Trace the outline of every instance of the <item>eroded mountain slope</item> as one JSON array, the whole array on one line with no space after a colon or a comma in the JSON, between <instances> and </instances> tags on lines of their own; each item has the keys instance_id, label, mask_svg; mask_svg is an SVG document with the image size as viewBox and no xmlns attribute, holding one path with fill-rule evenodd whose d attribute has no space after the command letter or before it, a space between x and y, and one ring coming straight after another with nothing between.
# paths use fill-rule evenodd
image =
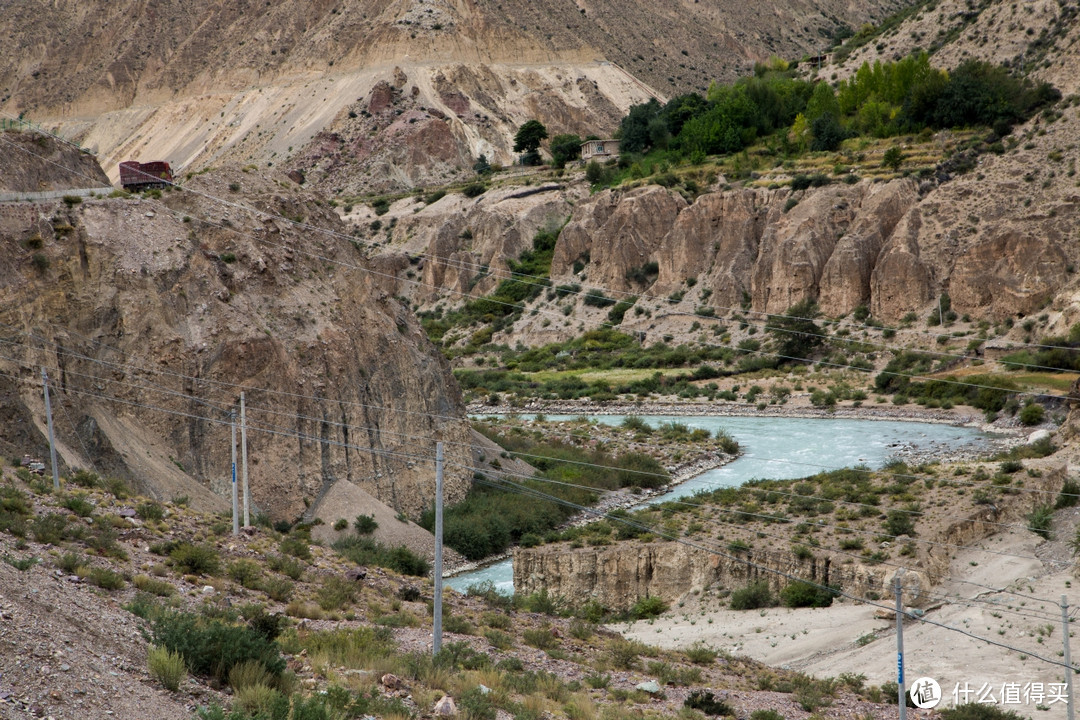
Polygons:
<instances>
[{"instance_id":1,"label":"eroded mountain slope","mask_svg":"<svg viewBox=\"0 0 1080 720\"><path fill-rule=\"evenodd\" d=\"M410 310L381 289L352 245L332 232L342 229L335 214L284 181L238 172L202 175L186 189L155 199L89 199L77 204L0 204L0 262L11 270L0 283L4 409L12 422L4 424L5 455L45 454L39 367L51 374L62 464L125 477L156 498L188 494L203 507L219 504L230 483L228 411L246 388L253 497L258 506L278 517L296 517L340 479L350 481L393 508L414 515L427 508L433 492L434 439L448 441L448 456L468 465L468 433L458 392L442 358L425 340ZM466 490L463 470L449 470L448 494L456 499ZM216 203L208 197L230 196L230 205ZM305 220L301 227L279 216Z\"/></svg>"}]
</instances>

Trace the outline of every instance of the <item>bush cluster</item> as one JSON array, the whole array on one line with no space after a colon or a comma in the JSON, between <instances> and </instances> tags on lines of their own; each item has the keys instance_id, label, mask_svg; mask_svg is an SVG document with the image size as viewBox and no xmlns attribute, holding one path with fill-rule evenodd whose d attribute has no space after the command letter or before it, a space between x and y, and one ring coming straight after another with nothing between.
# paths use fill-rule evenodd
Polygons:
<instances>
[{"instance_id":1,"label":"bush cluster","mask_svg":"<svg viewBox=\"0 0 1080 720\"><path fill-rule=\"evenodd\" d=\"M285 662L276 643L249 626L234 625L215 619L208 619L191 613L164 611L155 618L152 625L152 637L155 645L183 656L187 668L194 674L211 677L220 682L226 682L233 666L246 661L254 661L260 663L270 675L277 676L285 669Z\"/></svg>"}]
</instances>

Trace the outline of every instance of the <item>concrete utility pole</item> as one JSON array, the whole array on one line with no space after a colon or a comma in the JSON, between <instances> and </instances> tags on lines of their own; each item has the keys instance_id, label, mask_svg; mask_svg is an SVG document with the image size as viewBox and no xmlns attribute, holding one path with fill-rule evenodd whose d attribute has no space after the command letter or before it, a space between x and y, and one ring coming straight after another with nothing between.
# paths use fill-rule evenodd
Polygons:
<instances>
[{"instance_id":1,"label":"concrete utility pole","mask_svg":"<svg viewBox=\"0 0 1080 720\"><path fill-rule=\"evenodd\" d=\"M242 466L243 514L243 525L245 528L250 526L250 510L247 455L245 401L245 395L241 391L240 398L241 447Z\"/></svg>"},{"instance_id":2,"label":"concrete utility pole","mask_svg":"<svg viewBox=\"0 0 1080 720\"><path fill-rule=\"evenodd\" d=\"M443 443L439 441L436 448L436 486L435 509L435 551L434 584L433 630L433 655L437 655L441 648L442 634L443 556Z\"/></svg>"},{"instance_id":3,"label":"concrete utility pole","mask_svg":"<svg viewBox=\"0 0 1080 720\"><path fill-rule=\"evenodd\" d=\"M52 472L54 483L54 490L59 490L60 486L55 446L54 431L47 373L44 367L41 368L44 393L44 399L46 411L50 453L50 459Z\"/></svg>"},{"instance_id":4,"label":"concrete utility pole","mask_svg":"<svg viewBox=\"0 0 1080 720\"><path fill-rule=\"evenodd\" d=\"M237 483L236 440L236 411L231 409L230 414L231 438L231 475L232 497L232 517L233 525L232 532L234 536L239 534L238 493Z\"/></svg>"},{"instance_id":5,"label":"concrete utility pole","mask_svg":"<svg viewBox=\"0 0 1080 720\"><path fill-rule=\"evenodd\" d=\"M895 604L897 637L897 680L898 686L899 720L906 720L906 696L904 670L903 645L903 616L902 593L901 568L894 577Z\"/></svg>"},{"instance_id":6,"label":"concrete utility pole","mask_svg":"<svg viewBox=\"0 0 1080 720\"><path fill-rule=\"evenodd\" d=\"M1073 693L1073 685L1072 680L1074 672L1072 666L1070 652L1068 607L1067 596L1063 594L1061 597L1063 645L1063 657L1066 668L1065 672L1067 720L1074 720Z\"/></svg>"}]
</instances>

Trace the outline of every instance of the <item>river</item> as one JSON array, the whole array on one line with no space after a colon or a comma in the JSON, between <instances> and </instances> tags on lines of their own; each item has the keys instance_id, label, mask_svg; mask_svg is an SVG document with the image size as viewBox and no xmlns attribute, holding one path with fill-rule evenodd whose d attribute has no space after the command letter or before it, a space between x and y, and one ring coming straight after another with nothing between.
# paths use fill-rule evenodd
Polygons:
<instances>
[{"instance_id":1,"label":"river","mask_svg":"<svg viewBox=\"0 0 1080 720\"><path fill-rule=\"evenodd\" d=\"M976 429L929 423L866 420L735 417L686 417L642 416L653 427L672 420L714 432L721 428L739 442L745 454L725 466L705 472L648 501L654 503L681 498L699 491L740 485L751 479L781 479L807 476L821 471L861 465L878 468L897 455L905 452L960 451L984 447L989 436ZM488 566L446 579L446 584L461 592L475 584L490 580L500 592L513 593L513 561L507 559ZM589 417L607 424L620 424L624 417L618 415ZM570 420L579 416L548 415L547 420Z\"/></svg>"}]
</instances>

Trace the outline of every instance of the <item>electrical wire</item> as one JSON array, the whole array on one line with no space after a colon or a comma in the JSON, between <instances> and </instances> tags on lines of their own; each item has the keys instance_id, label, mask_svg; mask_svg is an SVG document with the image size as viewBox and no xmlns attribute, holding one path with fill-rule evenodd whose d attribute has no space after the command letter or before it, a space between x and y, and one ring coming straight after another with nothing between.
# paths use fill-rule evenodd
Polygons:
<instances>
[{"instance_id":1,"label":"electrical wire","mask_svg":"<svg viewBox=\"0 0 1080 720\"><path fill-rule=\"evenodd\" d=\"M771 568L747 559L738 557L673 535L660 533L659 535L671 541L697 549L764 572L784 578L791 582L803 582L825 591L862 603L890 611L895 609L870 599L862 597L781 571ZM1046 663L1072 670L1077 668L1060 661L1014 647L1005 643L977 635L967 630L932 620L924 616L918 617L906 612L901 612L905 617L921 623L962 634L975 640L1027 655ZM602 513L597 510L597 514L611 521L620 522L634 528L651 532L649 528L620 517ZM580 509L587 513L588 509L549 495L548 500ZM543 497L547 494L529 489L523 489L522 494L531 497ZM510 487L518 484L504 480L505 485Z\"/></svg>"}]
</instances>

